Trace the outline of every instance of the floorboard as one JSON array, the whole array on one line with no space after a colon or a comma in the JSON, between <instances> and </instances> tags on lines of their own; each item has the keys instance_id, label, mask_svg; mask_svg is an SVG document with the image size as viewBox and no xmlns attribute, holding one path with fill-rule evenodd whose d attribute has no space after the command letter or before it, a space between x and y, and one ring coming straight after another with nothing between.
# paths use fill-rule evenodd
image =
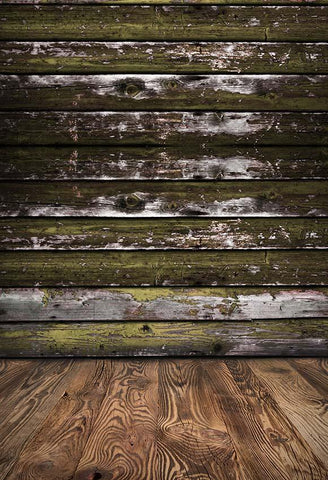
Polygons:
<instances>
[{"instance_id":1,"label":"floorboard","mask_svg":"<svg viewBox=\"0 0 328 480\"><path fill-rule=\"evenodd\" d=\"M276 480L328 480L327 360L322 358L274 359L176 359L145 359L4 360L0 361L0 391L1 405L0 428L0 480L6 480Z\"/></svg>"}]
</instances>

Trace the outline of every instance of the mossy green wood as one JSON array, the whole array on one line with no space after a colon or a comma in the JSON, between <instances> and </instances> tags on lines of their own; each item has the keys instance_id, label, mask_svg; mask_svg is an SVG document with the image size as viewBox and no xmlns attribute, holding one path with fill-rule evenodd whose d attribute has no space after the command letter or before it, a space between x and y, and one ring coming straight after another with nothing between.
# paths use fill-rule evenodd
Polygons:
<instances>
[{"instance_id":1,"label":"mossy green wood","mask_svg":"<svg viewBox=\"0 0 328 480\"><path fill-rule=\"evenodd\" d=\"M139 75L135 74L119 75L107 75L50 75L46 77L34 75L23 76L11 75L0 75L0 109L42 110L85 111L106 110L209 110L216 111L225 110L244 111L278 110L299 111L328 111L328 76L322 75L188 75Z\"/></svg>"},{"instance_id":2,"label":"mossy green wood","mask_svg":"<svg viewBox=\"0 0 328 480\"><path fill-rule=\"evenodd\" d=\"M328 43L312 43L232 42L108 42L17 42L2 42L0 54L0 73L19 74L43 73L61 74L72 73L82 74L89 73L179 73L198 74L221 73L263 73L328 74Z\"/></svg>"},{"instance_id":3,"label":"mossy green wood","mask_svg":"<svg viewBox=\"0 0 328 480\"><path fill-rule=\"evenodd\" d=\"M289 319L295 318L328 317L328 289L320 287L302 288L262 287L183 287L148 287L80 288L5 288L0 290L0 308L1 322L84 321L175 321L237 321Z\"/></svg>"},{"instance_id":4,"label":"mossy green wood","mask_svg":"<svg viewBox=\"0 0 328 480\"><path fill-rule=\"evenodd\" d=\"M6 250L91 250L107 249L129 250L180 249L184 250L201 249L221 249L225 250L238 249L311 249L328 248L328 219L313 219L257 218L215 219L211 220L195 218L191 219L172 218L154 219L95 219L65 218L55 219L33 218L9 218L0 220L0 248Z\"/></svg>"},{"instance_id":5,"label":"mossy green wood","mask_svg":"<svg viewBox=\"0 0 328 480\"><path fill-rule=\"evenodd\" d=\"M162 40L187 41L320 41L328 40L327 28L328 10L326 6L250 6L208 6L204 5L188 6L172 6L136 5L104 6L97 8L93 6L36 6L22 5L18 6L1 6L2 18L0 36L0 40L70 40L111 41L115 40L126 41Z\"/></svg>"},{"instance_id":6,"label":"mossy green wood","mask_svg":"<svg viewBox=\"0 0 328 480\"><path fill-rule=\"evenodd\" d=\"M178 146L182 144L197 145L204 143L208 145L310 145L328 145L328 113L251 112L113 112L0 112L0 143L12 145L28 144L51 145L65 144L70 145L143 145L148 144Z\"/></svg>"},{"instance_id":7,"label":"mossy green wood","mask_svg":"<svg viewBox=\"0 0 328 480\"><path fill-rule=\"evenodd\" d=\"M328 192L327 183L323 181L249 181L177 182L125 181L109 182L10 182L0 184L0 216L93 216L104 217L161 217L194 216L203 215L213 217L237 217L260 216L282 217L287 216L328 216L327 200Z\"/></svg>"},{"instance_id":8,"label":"mossy green wood","mask_svg":"<svg viewBox=\"0 0 328 480\"><path fill-rule=\"evenodd\" d=\"M328 319L306 319L242 322L179 322L155 322L57 323L32 323L0 324L0 357L83 356L159 356L176 355L193 356L197 355L226 356L244 355L248 356L266 356L270 355L289 356L308 355L317 356L328 355Z\"/></svg>"},{"instance_id":9,"label":"mossy green wood","mask_svg":"<svg viewBox=\"0 0 328 480\"><path fill-rule=\"evenodd\" d=\"M131 146L94 146L48 147L44 146L0 147L0 180L7 180L156 180L243 180L260 179L264 180L303 179L328 179L328 149L324 147L307 146L297 147L261 147L223 146L198 148L193 145L183 145L179 147Z\"/></svg>"},{"instance_id":10,"label":"mossy green wood","mask_svg":"<svg viewBox=\"0 0 328 480\"><path fill-rule=\"evenodd\" d=\"M302 251L180 251L114 251L65 252L31 251L1 252L0 257L2 266L1 287L22 286L192 286L234 286L283 285L287 286L298 285L323 285L327 284L328 266L328 251L308 251L305 256Z\"/></svg>"}]
</instances>

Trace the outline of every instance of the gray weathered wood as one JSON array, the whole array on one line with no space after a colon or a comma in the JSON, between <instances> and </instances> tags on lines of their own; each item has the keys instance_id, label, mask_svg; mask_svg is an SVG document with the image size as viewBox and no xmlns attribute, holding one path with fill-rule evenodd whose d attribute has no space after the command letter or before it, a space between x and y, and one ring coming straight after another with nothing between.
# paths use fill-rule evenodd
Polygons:
<instances>
[{"instance_id":1,"label":"gray weathered wood","mask_svg":"<svg viewBox=\"0 0 328 480\"><path fill-rule=\"evenodd\" d=\"M7 180L160 180L216 180L261 179L266 180L285 179L328 179L328 149L321 147L260 147L222 146L207 148L190 147L186 145L179 147L112 147L108 146L74 147L25 147L0 147L0 180Z\"/></svg>"},{"instance_id":2,"label":"gray weathered wood","mask_svg":"<svg viewBox=\"0 0 328 480\"><path fill-rule=\"evenodd\" d=\"M16 323L0 324L0 357L35 357L46 356L50 357L67 356L157 356L178 355L193 356L197 355L230 356L240 355L255 356L267 356L271 355L288 356L310 355L315 356L328 355L328 320L318 319L308 319L304 320L296 320L240 322L198 322L194 323L186 322L177 323L155 322L144 323L140 322L87 323Z\"/></svg>"},{"instance_id":3,"label":"gray weathered wood","mask_svg":"<svg viewBox=\"0 0 328 480\"><path fill-rule=\"evenodd\" d=\"M98 41L127 40L132 41L156 40L193 41L237 41L324 41L328 39L326 26L328 18L326 6L220 6L192 5L186 6L122 5L95 7L90 5L36 6L22 5L24 6L1 6L1 21L0 40L94 40Z\"/></svg>"},{"instance_id":4,"label":"gray weathered wood","mask_svg":"<svg viewBox=\"0 0 328 480\"><path fill-rule=\"evenodd\" d=\"M168 321L245 321L265 319L283 319L321 317L328 317L328 288L302 289L283 289L279 287L253 287L201 288L197 287L181 288L117 288L93 288L89 289L73 288L56 289L52 288L9 288L0 290L0 322L83 321Z\"/></svg>"},{"instance_id":5,"label":"gray weathered wood","mask_svg":"<svg viewBox=\"0 0 328 480\"><path fill-rule=\"evenodd\" d=\"M0 216L66 216L139 217L216 216L227 217L268 216L275 217L294 216L328 216L328 192L327 183L323 181L300 181L296 182L268 181L254 181L180 182L154 182L150 181L110 182L9 182L0 184Z\"/></svg>"},{"instance_id":6,"label":"gray weathered wood","mask_svg":"<svg viewBox=\"0 0 328 480\"><path fill-rule=\"evenodd\" d=\"M0 109L51 110L166 110L232 110L236 111L255 110L323 111L328 110L328 76L320 75L165 75L136 74L114 75L20 75L0 75Z\"/></svg>"},{"instance_id":7,"label":"gray weathered wood","mask_svg":"<svg viewBox=\"0 0 328 480\"><path fill-rule=\"evenodd\" d=\"M176 251L113 251L64 252L32 251L0 252L1 272L1 287L36 286L185 286L256 286L260 285L271 286L279 285L290 286L305 286L326 285L328 272L328 250L309 250L305 256L303 251L256 251L252 250L244 251Z\"/></svg>"},{"instance_id":8,"label":"gray weathered wood","mask_svg":"<svg viewBox=\"0 0 328 480\"><path fill-rule=\"evenodd\" d=\"M0 248L6 250L82 250L117 249L122 250L189 249L311 249L328 248L328 219L299 218L295 219L276 218L218 219L208 220L202 219L164 218L159 221L155 219L92 219L66 218L54 219L32 218L8 218L0 220Z\"/></svg>"},{"instance_id":9,"label":"gray weathered wood","mask_svg":"<svg viewBox=\"0 0 328 480\"><path fill-rule=\"evenodd\" d=\"M150 4L154 5L161 4L172 4L181 5L181 3L188 4L226 4L226 0L182 0L158 0L70 0L70 4L78 5L79 4L101 5L112 4ZM51 4L67 4L69 0L2 0L2 4L17 5L28 5ZM229 0L229 4L258 5L285 5L287 0ZM289 0L287 4L308 5L324 5L328 3L328 0Z\"/></svg>"},{"instance_id":10,"label":"gray weathered wood","mask_svg":"<svg viewBox=\"0 0 328 480\"><path fill-rule=\"evenodd\" d=\"M62 144L69 145L138 145L151 144L177 146L182 144L197 145L204 143L208 145L315 145L328 145L328 113L253 112L109 112L0 112L0 143L12 145L23 144L54 145Z\"/></svg>"},{"instance_id":11,"label":"gray weathered wood","mask_svg":"<svg viewBox=\"0 0 328 480\"><path fill-rule=\"evenodd\" d=\"M328 74L328 43L308 43L236 42L230 43L208 42L72 42L3 42L0 52L0 73L61 73L125 73L191 73L203 74L210 73L269 73Z\"/></svg>"}]
</instances>

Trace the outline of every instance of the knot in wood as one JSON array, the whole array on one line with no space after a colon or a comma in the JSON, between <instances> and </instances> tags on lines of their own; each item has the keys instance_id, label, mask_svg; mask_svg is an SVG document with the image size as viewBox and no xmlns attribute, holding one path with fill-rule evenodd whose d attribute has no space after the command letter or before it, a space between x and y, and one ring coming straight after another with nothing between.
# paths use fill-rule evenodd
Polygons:
<instances>
[{"instance_id":1,"label":"knot in wood","mask_svg":"<svg viewBox=\"0 0 328 480\"><path fill-rule=\"evenodd\" d=\"M120 196L117 203L120 208L130 210L143 210L145 206L145 202L141 197L134 193L132 194L124 195Z\"/></svg>"}]
</instances>

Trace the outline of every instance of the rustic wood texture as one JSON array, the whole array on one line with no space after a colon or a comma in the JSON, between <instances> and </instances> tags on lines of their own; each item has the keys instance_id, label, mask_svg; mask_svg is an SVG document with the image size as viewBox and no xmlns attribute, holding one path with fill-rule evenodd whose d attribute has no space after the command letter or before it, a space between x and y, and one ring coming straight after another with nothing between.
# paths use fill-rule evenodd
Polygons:
<instances>
[{"instance_id":1,"label":"rustic wood texture","mask_svg":"<svg viewBox=\"0 0 328 480\"><path fill-rule=\"evenodd\" d=\"M96 423L88 441L74 476L74 480L83 480L87 478L106 478L107 472L114 478L128 478L132 480L144 480L156 478L159 472L157 461L158 380L158 366L157 362L130 360L123 362L113 362L113 374ZM105 456L103 452L108 452Z\"/></svg>"},{"instance_id":2,"label":"rustic wood texture","mask_svg":"<svg viewBox=\"0 0 328 480\"><path fill-rule=\"evenodd\" d=\"M299 218L295 219L275 218L220 219L208 220L195 218L191 219L168 218L163 219L159 222L155 219L93 219L91 223L89 218L85 219L76 218L74 219L61 217L60 219L28 218L0 219L0 247L4 250L107 250L118 248L122 250L162 250L173 249L190 250L194 249L201 250L214 249L218 250L245 249L315 249L328 248L328 219Z\"/></svg>"},{"instance_id":3,"label":"rustic wood texture","mask_svg":"<svg viewBox=\"0 0 328 480\"><path fill-rule=\"evenodd\" d=\"M327 173L328 115L328 69L327 0L284 3L280 0L232 0L231 5L205 0L194 5L171 0L132 5L131 0L91 1L5 0L0 7L0 188L1 323L3 355L51 355L113 356L130 355L327 355L328 202ZM76 387L79 395L59 402L62 420L55 431L56 415L50 415L34 441L27 446L10 478L51 476L93 480L106 477L156 478L157 469L166 464L164 478L228 478L236 463L235 480L256 480L312 477L322 479L324 454L315 441L312 455L298 433L279 453L270 451L272 439L265 438L267 427L289 439L291 427L273 401L274 416L255 402L252 393L270 395L249 367L224 365L221 377L226 379L224 398L215 409L207 402L211 417L196 424L195 430L170 430L170 399L184 396L174 362L161 374L172 377L172 392L162 392L148 412L150 432L137 443L132 439L142 426L129 421L130 412L139 410L140 375L150 376L149 390L155 397L157 364L143 364L135 380L138 386L130 406L125 406L127 426L119 425L110 456L103 455L108 434L118 426L116 412L124 403L121 382L138 368L132 363L113 370L115 399L108 402L96 379L98 369L89 375L86 363ZM205 466L206 452L216 448L210 439L198 450L205 436L216 438L217 421L226 443ZM246 436L258 459L247 463L248 453L240 443L238 423L253 431ZM223 424L220 420L234 392L238 398L233 405L241 419ZM199 413L180 402L172 417L173 424ZM162 443L158 443L154 407L162 403L164 409ZM315 389L325 372L315 375L311 366L300 376ZM60 433L66 424L68 432L81 431L81 437L72 449ZM192 368L191 381L198 389L203 367ZM66 406L69 413L81 407L85 414L73 421L64 413ZM106 409L109 414L105 430L95 417ZM92 387L98 400L95 410L89 408ZM53 430L52 441L42 448L48 429ZM56 449L55 442L68 446L64 455ZM264 467L267 451L274 467ZM263 450L257 450L257 437L262 439ZM290 363L295 373L303 366ZM109 378L99 362L102 378ZM208 382L208 395L215 386Z\"/></svg>"},{"instance_id":4,"label":"rustic wood texture","mask_svg":"<svg viewBox=\"0 0 328 480\"><path fill-rule=\"evenodd\" d=\"M75 5L82 5L86 4L90 5L123 4L150 4L154 5L167 4L179 5L184 4L213 4L217 5L222 4L226 5L226 0L182 0L158 0L70 0L70 4ZM2 4L7 5L38 5L47 4L56 5L67 4L67 0L2 0ZM256 4L265 5L286 5L286 0L229 0L229 4L234 5L258 5ZM327 0L289 0L287 4L306 5L326 5L328 2Z\"/></svg>"},{"instance_id":5,"label":"rustic wood texture","mask_svg":"<svg viewBox=\"0 0 328 480\"><path fill-rule=\"evenodd\" d=\"M328 272L328 250L319 251L314 250L308 251L306 255L301 251L205 251L201 252L195 251L115 251L66 252L30 251L0 252L2 272L1 287L22 286L165 286L254 286L263 285L272 286L277 285L294 286L309 285L325 285Z\"/></svg>"},{"instance_id":6,"label":"rustic wood texture","mask_svg":"<svg viewBox=\"0 0 328 480\"><path fill-rule=\"evenodd\" d=\"M278 351L280 356L322 356L328 353L328 319L321 319L308 318L288 320L284 319L258 320L239 322L146 322L58 322L44 322L40 323L30 322L0 324L0 357L57 357L64 356L103 357L176 356L276 356Z\"/></svg>"},{"instance_id":7,"label":"rustic wood texture","mask_svg":"<svg viewBox=\"0 0 328 480\"><path fill-rule=\"evenodd\" d=\"M267 180L328 179L328 148L315 146L261 147L224 146L201 148L187 147L156 147L152 146L130 147L97 146L47 147L26 146L22 147L0 147L0 180L9 180L144 180L247 180L256 179Z\"/></svg>"},{"instance_id":8,"label":"rustic wood texture","mask_svg":"<svg viewBox=\"0 0 328 480\"><path fill-rule=\"evenodd\" d=\"M132 144L136 145L155 144L171 146L180 146L182 142L191 145L205 143L209 145L273 145L328 145L328 113L252 112L227 112L221 113L201 112L111 112L0 112L0 143L10 145L24 144L53 145L63 144L72 145L123 145Z\"/></svg>"},{"instance_id":9,"label":"rustic wood texture","mask_svg":"<svg viewBox=\"0 0 328 480\"><path fill-rule=\"evenodd\" d=\"M96 288L89 289L73 288L65 289L45 288L19 288L1 289L0 304L1 322L68 321L163 321L240 321L268 319L282 319L324 317L328 317L328 288L317 288L308 289L304 288L283 289L279 287L233 287L221 288L217 287L207 288L125 288L118 287L102 289Z\"/></svg>"},{"instance_id":10,"label":"rustic wood texture","mask_svg":"<svg viewBox=\"0 0 328 480\"><path fill-rule=\"evenodd\" d=\"M137 5L104 6L97 8L91 5L85 6L34 6L22 5L18 7L12 6L2 6L1 11L3 16L1 23L0 40L70 40L111 41L115 40L142 41L148 40L201 41L310 41L328 41L327 29L328 11L326 6L279 6L250 6L171 6Z\"/></svg>"},{"instance_id":11,"label":"rustic wood texture","mask_svg":"<svg viewBox=\"0 0 328 480\"><path fill-rule=\"evenodd\" d=\"M0 92L1 110L13 109L36 110L61 110L65 111L76 110L160 110L167 111L176 109L189 110L234 110L238 111L255 110L323 111L328 110L328 76L324 75L193 75L159 75L141 74L116 75L111 75L0 75Z\"/></svg>"},{"instance_id":12,"label":"rustic wood texture","mask_svg":"<svg viewBox=\"0 0 328 480\"><path fill-rule=\"evenodd\" d=\"M214 395L213 401L226 422L228 434L234 439L236 455L247 478L260 480L269 475L273 478L325 478L327 473L326 466L316 455L316 444L317 438L311 439L302 435L290 420L281 401L277 400L272 391L260 376L255 375L247 362L230 360L224 363L201 361L208 382ZM279 361L269 359L274 369L279 369ZM268 361L264 359L260 365L255 364L261 372L262 365L267 365ZM297 407L301 413L303 401ZM273 381L270 385L274 390L276 385ZM308 428L312 428L311 420ZM253 455L249 455L249 451L253 451ZM299 397L303 399L302 392ZM312 411L316 409L313 404ZM271 452L273 444L275 448Z\"/></svg>"},{"instance_id":13,"label":"rustic wood texture","mask_svg":"<svg viewBox=\"0 0 328 480\"><path fill-rule=\"evenodd\" d=\"M44 361L30 360L39 376L37 383L30 372L25 372L25 385L30 382L29 396L22 396L22 382L15 371L8 395L18 401L21 409L29 412L32 423L22 434L23 447L11 465L5 464L0 476L9 480L56 479L70 478L75 480L126 479L159 480L180 478L201 479L213 478L245 480L249 479L262 480L264 475L276 480L326 480L328 456L320 455L325 446L324 440L327 435L326 413L322 407L321 389L327 384L327 371L315 388L303 380L305 372L311 369L315 375L320 372L323 359L302 359L299 372L291 367L294 361L290 359L282 363L278 359L242 360L179 359L139 360L72 360L71 372L63 372L61 394L54 399L53 392L49 389L48 371L60 362L48 359L46 370ZM289 405L277 392L282 391L280 377L270 374L269 370L277 372L287 369L293 394L298 401L292 402L293 416ZM30 396L40 399L40 394L48 405L48 415L38 419L38 411L30 408ZM13 408L5 417L1 415L0 428L16 421L17 411ZM4 360L3 365L7 371L18 360ZM3 444L4 456L10 455L10 444ZM13 443L17 443L18 431L12 431ZM39 428L33 431L32 422L39 423ZM307 412L302 416L303 404ZM314 427L319 420L319 431ZM85 445L86 433L90 436ZM302 417L302 429L298 424Z\"/></svg>"},{"instance_id":14,"label":"rustic wood texture","mask_svg":"<svg viewBox=\"0 0 328 480\"><path fill-rule=\"evenodd\" d=\"M91 42L71 42L67 41L47 42L9 42L3 42L0 52L0 73L42 74L71 73L81 74L92 73L173 73L198 74L221 73L253 73L328 74L328 43L319 43L229 42Z\"/></svg>"},{"instance_id":15,"label":"rustic wood texture","mask_svg":"<svg viewBox=\"0 0 328 480\"><path fill-rule=\"evenodd\" d=\"M34 434L46 418L51 410L55 407L72 375L72 365L71 361L56 360L50 363L46 361L39 362L32 366L29 371L24 377L18 376L15 388L1 393L1 403L2 421L0 427L0 479L4 480L18 458L26 440L26 437Z\"/></svg>"},{"instance_id":16,"label":"rustic wood texture","mask_svg":"<svg viewBox=\"0 0 328 480\"><path fill-rule=\"evenodd\" d=\"M302 436L308 443L311 438L312 448L315 455L328 467L328 447L326 442L322 442L322 438L325 438L328 421L327 414L325 411L325 403L322 397L321 392L317 392L316 389L294 370L292 366L285 360L281 359L273 366L266 360L260 366L251 360L249 363L250 367L265 386L270 394L284 409L286 415L293 423ZM300 401L302 406L301 412L299 409Z\"/></svg>"},{"instance_id":17,"label":"rustic wood texture","mask_svg":"<svg viewBox=\"0 0 328 480\"><path fill-rule=\"evenodd\" d=\"M134 182L112 182L108 183L96 182L62 182L58 184L54 182L8 182L0 184L0 216L43 216L132 217L174 217L185 216L234 217L263 216L280 217L319 216L326 217L328 213L328 193L327 182L317 181L283 182L277 181L268 182L249 181L219 182Z\"/></svg>"},{"instance_id":18,"label":"rustic wood texture","mask_svg":"<svg viewBox=\"0 0 328 480\"><path fill-rule=\"evenodd\" d=\"M73 372L71 381L67 384L65 389L56 404L33 437L32 441L27 442L21 451L18 459L10 473L6 476L6 480L29 479L39 477L43 480L49 480L69 478L76 470L82 452L92 431L96 429L95 422L100 413L100 409L105 397L108 383L112 377L110 363L102 360L90 361L77 360L73 364Z\"/></svg>"}]
</instances>

